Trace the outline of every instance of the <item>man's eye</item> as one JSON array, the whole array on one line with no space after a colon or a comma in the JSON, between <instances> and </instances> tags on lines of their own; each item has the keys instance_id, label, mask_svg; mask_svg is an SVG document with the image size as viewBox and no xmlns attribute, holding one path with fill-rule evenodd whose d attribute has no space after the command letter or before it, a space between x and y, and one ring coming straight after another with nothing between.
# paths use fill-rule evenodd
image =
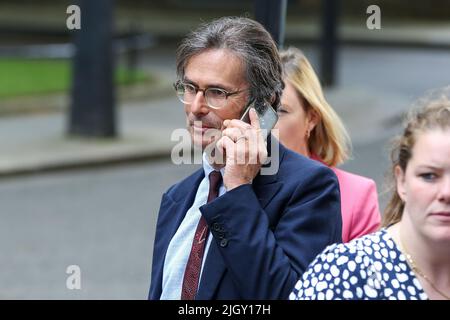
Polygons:
<instances>
[{"instance_id":1,"label":"man's eye","mask_svg":"<svg viewBox=\"0 0 450 320\"><path fill-rule=\"evenodd\" d=\"M193 94L195 94L197 90L196 89L195 87L189 85L185 85L184 88L185 92Z\"/></svg>"},{"instance_id":2,"label":"man's eye","mask_svg":"<svg viewBox=\"0 0 450 320\"><path fill-rule=\"evenodd\" d=\"M226 96L226 92L219 89L209 89L208 91L208 95L213 98L225 98Z\"/></svg>"}]
</instances>

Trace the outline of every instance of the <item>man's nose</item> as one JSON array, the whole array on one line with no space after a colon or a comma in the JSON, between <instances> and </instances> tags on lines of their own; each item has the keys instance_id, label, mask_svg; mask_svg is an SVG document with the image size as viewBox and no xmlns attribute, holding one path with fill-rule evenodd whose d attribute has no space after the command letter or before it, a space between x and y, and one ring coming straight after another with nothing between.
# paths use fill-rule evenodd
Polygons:
<instances>
[{"instance_id":1,"label":"man's nose","mask_svg":"<svg viewBox=\"0 0 450 320\"><path fill-rule=\"evenodd\" d=\"M195 115L203 115L208 114L210 110L207 104L206 100L202 91L198 91L195 96L192 102L191 103L191 112Z\"/></svg>"}]
</instances>

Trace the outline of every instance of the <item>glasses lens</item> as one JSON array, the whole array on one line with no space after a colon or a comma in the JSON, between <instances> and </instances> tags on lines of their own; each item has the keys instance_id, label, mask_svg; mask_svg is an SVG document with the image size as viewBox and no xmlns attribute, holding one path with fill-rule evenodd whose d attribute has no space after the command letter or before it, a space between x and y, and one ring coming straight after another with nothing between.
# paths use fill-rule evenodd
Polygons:
<instances>
[{"instance_id":1,"label":"glasses lens","mask_svg":"<svg viewBox=\"0 0 450 320\"><path fill-rule=\"evenodd\" d=\"M184 99L184 91L185 93L184 87L181 83L177 83L173 85L177 96L181 102L185 102Z\"/></svg>"},{"instance_id":2,"label":"glasses lens","mask_svg":"<svg viewBox=\"0 0 450 320\"><path fill-rule=\"evenodd\" d=\"M175 87L176 93L180 101L184 103L191 103L196 94L197 90L193 85L182 83L181 82L176 84L175 83Z\"/></svg>"},{"instance_id":3,"label":"glasses lens","mask_svg":"<svg viewBox=\"0 0 450 320\"><path fill-rule=\"evenodd\" d=\"M229 94L225 90L217 88L209 88L204 91L204 96L209 107L216 109L222 108L226 105L226 101ZM192 103L199 90L193 85L188 83L178 82L174 84L175 91L178 97L181 102L188 104Z\"/></svg>"},{"instance_id":4,"label":"glasses lens","mask_svg":"<svg viewBox=\"0 0 450 320\"><path fill-rule=\"evenodd\" d=\"M215 88L208 88L205 92L206 101L211 108L219 108L223 107L226 103L227 96L227 92L221 89Z\"/></svg>"}]
</instances>

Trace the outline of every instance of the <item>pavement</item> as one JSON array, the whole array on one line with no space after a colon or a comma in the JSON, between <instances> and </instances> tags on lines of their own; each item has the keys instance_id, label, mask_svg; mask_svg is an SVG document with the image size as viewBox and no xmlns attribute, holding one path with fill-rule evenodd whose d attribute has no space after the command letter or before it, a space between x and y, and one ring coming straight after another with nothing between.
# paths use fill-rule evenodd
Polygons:
<instances>
[{"instance_id":1,"label":"pavement","mask_svg":"<svg viewBox=\"0 0 450 320\"><path fill-rule=\"evenodd\" d=\"M173 58L166 59L158 55L150 64L150 69L161 75L162 83L160 89L151 94L136 100L121 100L118 109L118 126L119 136L113 139L81 138L67 136L67 96L54 99L49 104L60 104L65 107L48 109L40 108L45 112L15 114L11 112L0 117L0 177L4 177L49 171L119 163L169 157L172 149L178 141L171 141L171 135L174 129L184 128L184 114L180 103L168 89L173 78L174 65ZM409 107L410 97L390 91L381 93L361 84L360 86L340 86L334 89L326 90L326 96L344 120L350 132L354 145L367 143L382 133L388 135L393 127L398 124L401 116ZM434 27L404 26L400 29L391 29L387 28L382 31L372 31L373 36L364 38L373 44L384 40L403 42L408 39L410 43L422 43L429 42L450 45L449 26ZM344 39L356 39L363 36L362 30L344 26L342 30ZM174 38L187 30L186 25L178 23L164 30L165 37L171 31ZM288 37L296 37L293 33L294 25L287 28ZM369 118L370 126L366 125ZM304 32L310 29L304 27Z\"/></svg>"},{"instance_id":2,"label":"pavement","mask_svg":"<svg viewBox=\"0 0 450 320\"><path fill-rule=\"evenodd\" d=\"M164 157L170 154L172 144L170 140L171 132L175 129L183 126L183 110L176 105L177 101L171 98L146 102L135 102L119 109L118 117L120 121L118 138L85 138L69 137L66 133L66 124L67 120L64 113L45 114L0 118L0 135L9 138L0 140L0 149L2 153L0 157L0 176L6 176L99 165ZM164 113L174 113L174 116L165 116ZM174 112L168 108L177 108L178 112Z\"/></svg>"}]
</instances>

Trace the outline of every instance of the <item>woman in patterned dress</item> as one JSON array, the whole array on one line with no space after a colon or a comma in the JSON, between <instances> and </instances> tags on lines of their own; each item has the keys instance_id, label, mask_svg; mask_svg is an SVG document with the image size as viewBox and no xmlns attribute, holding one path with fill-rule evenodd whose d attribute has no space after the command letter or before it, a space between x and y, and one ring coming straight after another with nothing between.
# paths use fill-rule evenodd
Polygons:
<instances>
[{"instance_id":1,"label":"woman in patterned dress","mask_svg":"<svg viewBox=\"0 0 450 320\"><path fill-rule=\"evenodd\" d=\"M312 263L299 281L290 295L290 299L439 299L450 300L450 98L450 86L434 93L440 95L427 99L425 105L416 112L410 112L404 132L395 145L392 154L392 164L395 190L383 216L382 229L377 232L355 239L349 243L332 245L325 249Z\"/></svg>"}]
</instances>

